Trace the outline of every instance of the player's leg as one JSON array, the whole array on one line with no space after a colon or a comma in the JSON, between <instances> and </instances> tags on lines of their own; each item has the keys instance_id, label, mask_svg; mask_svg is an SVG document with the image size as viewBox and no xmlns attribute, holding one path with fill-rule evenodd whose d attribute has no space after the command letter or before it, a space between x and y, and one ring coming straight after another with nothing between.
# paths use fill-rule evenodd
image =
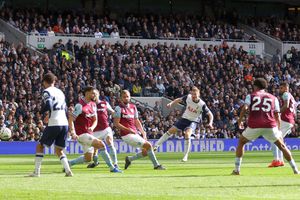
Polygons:
<instances>
[{"instance_id":1,"label":"player's leg","mask_svg":"<svg viewBox=\"0 0 300 200\"><path fill-rule=\"evenodd\" d=\"M232 175L238 175L240 174L240 170L242 162L242 158L244 154L244 146L248 141L253 140L254 140L261 135L261 131L260 133L259 129L252 129L248 127L242 134L239 139L238 145L236 151L235 165L235 169L233 170Z\"/></svg>"},{"instance_id":2,"label":"player's leg","mask_svg":"<svg viewBox=\"0 0 300 200\"><path fill-rule=\"evenodd\" d=\"M277 167L284 166L283 155L282 151L273 143L271 143L272 150L274 158L274 159L268 167ZM281 122L281 130L280 128L281 133L281 137L283 138L288 134L291 132L291 128L294 126L292 124L282 121Z\"/></svg>"},{"instance_id":3,"label":"player's leg","mask_svg":"<svg viewBox=\"0 0 300 200\"><path fill-rule=\"evenodd\" d=\"M126 143L131 146L136 147L142 148L145 142L145 141L141 136L134 134L127 134L129 135L122 136L122 140ZM130 166L132 161L142 158L147 155L143 155L143 151L141 151L132 156L126 156L125 161L125 165L124 169L126 169Z\"/></svg>"},{"instance_id":4,"label":"player's leg","mask_svg":"<svg viewBox=\"0 0 300 200\"><path fill-rule=\"evenodd\" d=\"M114 147L113 136L112 131L110 127L108 129L107 127L106 143L108 145L109 151L110 156L115 167L118 167L117 152L115 146Z\"/></svg>"},{"instance_id":5,"label":"player's leg","mask_svg":"<svg viewBox=\"0 0 300 200\"><path fill-rule=\"evenodd\" d=\"M53 143L56 137L56 130L53 130L53 127L46 127L42 136L39 142L36 147L35 164L35 168L33 173L28 176L35 177L39 177L40 175L41 166L44 155L44 145L49 146L51 146Z\"/></svg>"},{"instance_id":6,"label":"player's leg","mask_svg":"<svg viewBox=\"0 0 300 200\"><path fill-rule=\"evenodd\" d=\"M288 161L290 165L293 170L294 174L299 174L298 168L293 158L291 153L284 143L282 139L277 139L279 140L275 141L275 145L282 151L284 158Z\"/></svg>"},{"instance_id":7,"label":"player's leg","mask_svg":"<svg viewBox=\"0 0 300 200\"><path fill-rule=\"evenodd\" d=\"M153 150L152 144L142 138L141 136L134 134L129 134L121 138L128 144L135 147L138 147L142 148L142 151L132 156L127 156L125 160L125 169L127 169L131 163L133 161L144 157L148 155L150 159L153 164L155 169L165 169L165 168L161 166L158 162Z\"/></svg>"},{"instance_id":8,"label":"player's leg","mask_svg":"<svg viewBox=\"0 0 300 200\"><path fill-rule=\"evenodd\" d=\"M91 135L86 133L87 134L83 134L78 137L78 141L81 145L83 150L84 155L79 156L79 157L69 161L69 165L72 166L79 164L84 164L82 163L88 162L92 160L92 156L94 151L94 148L92 146L92 140L95 138Z\"/></svg>"},{"instance_id":9,"label":"player's leg","mask_svg":"<svg viewBox=\"0 0 300 200\"><path fill-rule=\"evenodd\" d=\"M72 177L73 175L73 174L70 168L69 163L66 156L63 151L63 148L59 147L56 146L55 149L55 151L60 160L61 163L64 169L65 174L66 172L66 177Z\"/></svg>"},{"instance_id":10,"label":"player's leg","mask_svg":"<svg viewBox=\"0 0 300 200\"><path fill-rule=\"evenodd\" d=\"M63 150L65 147L67 137L68 133L68 126L57 126L57 127L59 133L55 141L55 151L60 160L61 163L63 167L65 172L66 172L66 176L69 177L73 176L73 174L70 168L69 163L67 157L64 153Z\"/></svg>"},{"instance_id":11,"label":"player's leg","mask_svg":"<svg viewBox=\"0 0 300 200\"><path fill-rule=\"evenodd\" d=\"M238 175L240 174L240 170L242 161L242 158L244 154L244 146L249 140L242 135L239 139L238 145L236 150L235 167L235 168L232 174L234 175Z\"/></svg>"},{"instance_id":12,"label":"player's leg","mask_svg":"<svg viewBox=\"0 0 300 200\"><path fill-rule=\"evenodd\" d=\"M105 144L100 140L96 138L92 140L92 146L97 149L99 149L99 154L103 159L110 169L111 172L122 172L122 171L118 169L118 168L113 165L110 157L107 151Z\"/></svg>"},{"instance_id":13,"label":"player's leg","mask_svg":"<svg viewBox=\"0 0 300 200\"><path fill-rule=\"evenodd\" d=\"M33 173L28 176L35 177L39 177L40 175L41 166L43 157L44 157L44 146L40 143L38 143L36 147L35 162L35 168Z\"/></svg>"},{"instance_id":14,"label":"player's leg","mask_svg":"<svg viewBox=\"0 0 300 200\"><path fill-rule=\"evenodd\" d=\"M159 163L154 152L152 145L147 141L146 141L143 146L143 151L142 149L143 155L144 156L148 155L149 158L153 164L154 168L154 169L159 170L165 170L166 168L159 164Z\"/></svg>"},{"instance_id":15,"label":"player's leg","mask_svg":"<svg viewBox=\"0 0 300 200\"><path fill-rule=\"evenodd\" d=\"M93 159L93 163L88 164L87 168L93 168L99 165L98 153L98 149L95 148L94 150ZM93 136L98 139L103 140L104 136L103 138L103 131L98 131L94 132Z\"/></svg>"},{"instance_id":16,"label":"player's leg","mask_svg":"<svg viewBox=\"0 0 300 200\"><path fill-rule=\"evenodd\" d=\"M176 134L178 130L176 126L175 125L173 126L165 133L164 133L156 143L154 149L154 151L156 151L160 145L170 138L170 136Z\"/></svg>"},{"instance_id":17,"label":"player's leg","mask_svg":"<svg viewBox=\"0 0 300 200\"><path fill-rule=\"evenodd\" d=\"M191 142L191 138L190 138L193 132L193 129L191 128L187 128L184 132L184 140L185 138L184 145L184 156L182 160L183 162L187 162L188 158L189 150L190 152Z\"/></svg>"},{"instance_id":18,"label":"player's leg","mask_svg":"<svg viewBox=\"0 0 300 200\"><path fill-rule=\"evenodd\" d=\"M98 149L94 149L93 158L93 163L91 163L86 167L89 168L93 168L99 165L98 153Z\"/></svg>"},{"instance_id":19,"label":"player's leg","mask_svg":"<svg viewBox=\"0 0 300 200\"><path fill-rule=\"evenodd\" d=\"M284 157L289 163L295 174L299 174L299 172L296 164L293 158L291 153L284 143L282 137L281 133L276 126L275 128L273 128L265 129L264 132L263 137L270 142L275 143L275 144L282 152Z\"/></svg>"},{"instance_id":20,"label":"player's leg","mask_svg":"<svg viewBox=\"0 0 300 200\"><path fill-rule=\"evenodd\" d=\"M283 140L286 136L287 135L291 133L293 126L293 124L283 121L281 121L281 130L282 138ZM283 152L278 149L278 157L280 162L280 166L284 166ZM284 143L284 140L283 141ZM276 147L277 149L277 146Z\"/></svg>"}]
</instances>

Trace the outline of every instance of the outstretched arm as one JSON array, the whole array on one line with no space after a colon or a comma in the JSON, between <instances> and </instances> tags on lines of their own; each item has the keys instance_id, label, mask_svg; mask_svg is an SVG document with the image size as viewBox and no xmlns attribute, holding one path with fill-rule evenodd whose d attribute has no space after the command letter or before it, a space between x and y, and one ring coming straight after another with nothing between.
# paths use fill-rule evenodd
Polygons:
<instances>
[{"instance_id":1,"label":"outstretched arm","mask_svg":"<svg viewBox=\"0 0 300 200\"><path fill-rule=\"evenodd\" d=\"M178 98L174 100L167 104L167 107L170 108L174 105L176 105L182 102L182 98Z\"/></svg>"}]
</instances>

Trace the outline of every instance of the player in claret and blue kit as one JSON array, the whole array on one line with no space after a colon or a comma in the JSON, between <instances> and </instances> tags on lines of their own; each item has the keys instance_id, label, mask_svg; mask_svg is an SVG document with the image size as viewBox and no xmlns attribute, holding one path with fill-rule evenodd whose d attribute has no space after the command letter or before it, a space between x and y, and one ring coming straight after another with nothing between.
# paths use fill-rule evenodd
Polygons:
<instances>
[{"instance_id":1,"label":"player in claret and blue kit","mask_svg":"<svg viewBox=\"0 0 300 200\"><path fill-rule=\"evenodd\" d=\"M279 102L277 98L271 94L266 92L267 84L266 80L262 78L257 78L254 82L253 86L254 92L246 96L245 103L241 111L240 116L238 122L238 126L242 129L241 124L244 116L247 110L249 110L248 126L245 130L240 137L237 149L236 150L235 168L232 173L232 175L239 175L242 161L242 157L244 153L244 145L251 140L254 140L260 136L262 136L267 140L272 143L273 143L282 151L285 158L289 163L293 170L294 174L300 174L291 153L286 146L283 141L282 136L280 130L281 125L280 116L280 109Z\"/></svg>"},{"instance_id":2,"label":"player in claret and blue kit","mask_svg":"<svg viewBox=\"0 0 300 200\"><path fill-rule=\"evenodd\" d=\"M94 130L94 136L99 139L106 142L107 146L108 144L109 152L110 156L115 167L118 167L118 163L116 149L114 145L113 138L113 133L111 128L109 125L109 113L114 114L115 112L108 102L104 100L100 100L99 97L99 92L97 89L96 93L96 97L95 101L97 108L97 116L98 120L96 128ZM94 162L88 165L88 168L93 168L95 167L99 164L98 159L97 151L96 149L94 153L93 160Z\"/></svg>"},{"instance_id":3,"label":"player in claret and blue kit","mask_svg":"<svg viewBox=\"0 0 300 200\"><path fill-rule=\"evenodd\" d=\"M104 143L93 135L93 132L97 125L98 120L97 117L97 110L95 102L94 103L97 91L95 88L89 86L84 89L84 97L81 98L78 104L76 104L73 112L69 114L69 123L71 135L73 139L77 139L82 146L83 147L84 155L70 161L70 165L73 166L73 165L91 161L94 153L94 149L99 149L99 153L110 169L111 172L118 173L123 172L113 165Z\"/></svg>"},{"instance_id":4,"label":"player in claret and blue kit","mask_svg":"<svg viewBox=\"0 0 300 200\"><path fill-rule=\"evenodd\" d=\"M294 98L290 92L289 91L289 87L288 83L284 82L280 84L281 103L281 107L280 111L281 115L281 127L280 129L282 138L291 133L291 129L292 129L295 123L296 109L296 102ZM277 167L284 166L283 155L282 151L274 144L272 144L272 147L274 159L268 167Z\"/></svg>"},{"instance_id":5,"label":"player in claret and blue kit","mask_svg":"<svg viewBox=\"0 0 300 200\"><path fill-rule=\"evenodd\" d=\"M130 94L128 90L123 90L121 94L121 101L120 105L115 108L114 124L120 131L121 136L123 141L130 145L134 147L138 147L142 149L142 151L138 153L133 156L127 156L125 160L125 170L130 166L132 161L142 158L148 155L148 156L153 164L155 170L165 170L165 168L161 165L159 163L153 150L151 143L147 141L146 133L143 129L142 125L138 117L138 112L136 106L130 102ZM142 135L142 137L139 135L138 130Z\"/></svg>"}]
</instances>

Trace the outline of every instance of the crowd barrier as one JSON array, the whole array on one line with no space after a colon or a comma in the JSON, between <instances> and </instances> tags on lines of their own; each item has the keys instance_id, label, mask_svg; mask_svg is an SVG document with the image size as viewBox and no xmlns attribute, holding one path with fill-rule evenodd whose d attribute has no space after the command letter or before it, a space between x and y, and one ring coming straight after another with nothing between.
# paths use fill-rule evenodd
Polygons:
<instances>
[{"instance_id":1,"label":"crowd barrier","mask_svg":"<svg viewBox=\"0 0 300 200\"><path fill-rule=\"evenodd\" d=\"M206 139L204 140L192 140L191 152L216 152L231 151L235 151L239 139ZM35 152L36 142L5 142L1 141L0 144L0 155L17 154L34 154ZM158 152L183 152L184 148L184 140L167 140L158 150ZM245 151L265 151L270 150L271 146L270 143L263 139L258 139L253 142L249 142L249 143L245 145ZM118 153L131 153L139 151L139 149L134 148L128 145L122 140L115 140L114 142ZM68 141L65 151L66 151L66 154L79 154L83 153L81 145L75 141ZM294 150L300 150L300 138L286 138L285 141L289 149ZM54 145L49 148L45 148L45 154L54 154ZM150 140L151 144L155 144L158 140Z\"/></svg>"}]
</instances>

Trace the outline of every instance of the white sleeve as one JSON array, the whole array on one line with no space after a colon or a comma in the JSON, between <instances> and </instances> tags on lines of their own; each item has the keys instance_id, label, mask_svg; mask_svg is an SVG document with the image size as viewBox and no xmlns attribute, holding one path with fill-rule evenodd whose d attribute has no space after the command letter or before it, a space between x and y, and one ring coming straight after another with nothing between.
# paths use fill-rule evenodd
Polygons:
<instances>
[{"instance_id":1,"label":"white sleeve","mask_svg":"<svg viewBox=\"0 0 300 200\"><path fill-rule=\"evenodd\" d=\"M82 105L81 104L77 104L76 103L75 108L72 114L73 114L73 115L76 119L82 112Z\"/></svg>"},{"instance_id":2,"label":"white sleeve","mask_svg":"<svg viewBox=\"0 0 300 200\"><path fill-rule=\"evenodd\" d=\"M111 106L108 102L106 102L107 106L107 110L110 112L114 112L113 108Z\"/></svg>"},{"instance_id":3,"label":"white sleeve","mask_svg":"<svg viewBox=\"0 0 300 200\"><path fill-rule=\"evenodd\" d=\"M280 107L279 102L277 98L275 98L275 112L280 112Z\"/></svg>"},{"instance_id":4,"label":"white sleeve","mask_svg":"<svg viewBox=\"0 0 300 200\"><path fill-rule=\"evenodd\" d=\"M282 96L282 99L285 101L289 101L290 97L288 93L286 92L284 92Z\"/></svg>"},{"instance_id":5,"label":"white sleeve","mask_svg":"<svg viewBox=\"0 0 300 200\"><path fill-rule=\"evenodd\" d=\"M251 103L251 96L252 95L248 94L245 99L245 104L249 106Z\"/></svg>"}]
</instances>

